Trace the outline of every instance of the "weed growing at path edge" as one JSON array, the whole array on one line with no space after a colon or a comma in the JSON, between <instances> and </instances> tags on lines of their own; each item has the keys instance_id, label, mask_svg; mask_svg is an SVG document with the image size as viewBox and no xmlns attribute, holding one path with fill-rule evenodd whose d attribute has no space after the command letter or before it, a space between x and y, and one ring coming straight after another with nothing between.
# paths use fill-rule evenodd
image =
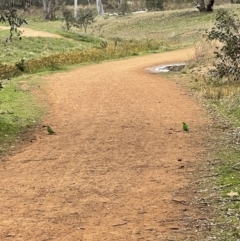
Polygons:
<instances>
[{"instance_id":1,"label":"weed growing at path edge","mask_svg":"<svg viewBox=\"0 0 240 241\"><path fill-rule=\"evenodd\" d=\"M39 105L37 101L29 91L34 89L33 80L23 80L25 81L17 79L13 80L8 80L3 83L3 89L0 90L0 155L2 159L4 156L3 154L10 148L14 148L15 144L19 143L21 140L21 135L26 129L35 125L39 120L44 111L43 105Z\"/></svg>"}]
</instances>

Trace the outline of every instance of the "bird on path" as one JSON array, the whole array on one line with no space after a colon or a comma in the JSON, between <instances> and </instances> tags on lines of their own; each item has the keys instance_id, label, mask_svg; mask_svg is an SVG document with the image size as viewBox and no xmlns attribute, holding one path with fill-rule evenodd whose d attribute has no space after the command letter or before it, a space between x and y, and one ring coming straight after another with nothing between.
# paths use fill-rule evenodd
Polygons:
<instances>
[{"instance_id":1,"label":"bird on path","mask_svg":"<svg viewBox=\"0 0 240 241\"><path fill-rule=\"evenodd\" d=\"M47 131L49 135L51 135L56 134L50 126L47 126L43 125L43 127L47 127Z\"/></svg>"},{"instance_id":2,"label":"bird on path","mask_svg":"<svg viewBox=\"0 0 240 241\"><path fill-rule=\"evenodd\" d=\"M184 122L182 122L184 132L185 131L189 131L189 129L188 125Z\"/></svg>"}]
</instances>

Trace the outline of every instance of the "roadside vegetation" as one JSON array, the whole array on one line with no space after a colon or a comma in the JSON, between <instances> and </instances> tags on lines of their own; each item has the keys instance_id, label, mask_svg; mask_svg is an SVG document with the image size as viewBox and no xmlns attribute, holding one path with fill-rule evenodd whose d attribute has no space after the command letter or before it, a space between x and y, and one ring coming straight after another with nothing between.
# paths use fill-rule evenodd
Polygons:
<instances>
[{"instance_id":1,"label":"roadside vegetation","mask_svg":"<svg viewBox=\"0 0 240 241\"><path fill-rule=\"evenodd\" d=\"M213 126L205 129L209 132L209 146L211 153L205 167L212 171L203 187L209 190L204 193L206 204L211 206L215 213L215 217L211 226L212 236L206 240L222 240L235 241L240 239L240 212L240 115L239 42L239 13L240 5L217 5L212 13L200 13L188 4L189 8L168 11L148 12L141 14L125 14L121 16L107 15L100 17L90 13L91 21L85 26L82 18L77 25L72 19L71 14L67 20L60 10L55 21L43 21L39 15L30 13L23 13L31 29L45 31L59 35L63 38L23 37L19 40L19 35L12 35L12 41L5 41L9 36L9 30L0 30L0 50L0 155L4 156L15 144L21 140L21 136L27 128L32 127L38 123L46 109L43 104L39 104L37 100L31 93L37 93L39 84L39 74L62 70L70 66L128 57L195 46L195 56L181 72L181 80L213 114ZM163 5L164 9L169 9L170 5ZM170 74L171 78L176 78L176 74ZM0 25L1 26L8 26L7 22Z\"/></svg>"},{"instance_id":2,"label":"roadside vegetation","mask_svg":"<svg viewBox=\"0 0 240 241\"><path fill-rule=\"evenodd\" d=\"M24 135L28 129L34 127L41 119L43 115L46 111L47 107L44 102L40 103L36 97L37 91L41 83L38 82L39 77L35 76L23 76L25 77L10 79L10 78L1 80L0 89L1 87L0 94L0 161L3 160L4 161L8 151L13 150L24 140Z\"/></svg>"},{"instance_id":3,"label":"roadside vegetation","mask_svg":"<svg viewBox=\"0 0 240 241\"><path fill-rule=\"evenodd\" d=\"M212 121L212 126L205 128L209 134L209 138L206 142L206 147L210 150L207 162L203 163L204 167L200 165L203 170L208 170L209 174L203 173L197 178L207 177L206 181L197 181L201 184L199 191L205 193L204 198L194 200L198 204L203 202L213 210L215 217L209 227L210 235L207 240L224 240L233 241L240 240L240 228L239 224L240 220L240 151L240 74L239 66L240 60L240 49L239 45L240 37L240 22L239 15L233 10L220 9L216 14L216 18L213 27L206 31L206 36L199 42L195 44L195 58L189 61L188 65L182 72L182 80L184 80L184 85L191 89L198 100L202 101L204 105L209 111ZM172 74L170 76L178 79L179 75L174 77Z\"/></svg>"}]
</instances>

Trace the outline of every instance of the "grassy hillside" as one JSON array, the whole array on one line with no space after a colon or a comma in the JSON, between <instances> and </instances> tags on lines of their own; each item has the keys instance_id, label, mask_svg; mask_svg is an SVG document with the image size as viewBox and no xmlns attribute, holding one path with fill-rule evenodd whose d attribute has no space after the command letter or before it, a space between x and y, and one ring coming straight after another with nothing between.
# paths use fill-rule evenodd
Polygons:
<instances>
[{"instance_id":1,"label":"grassy hillside","mask_svg":"<svg viewBox=\"0 0 240 241\"><path fill-rule=\"evenodd\" d=\"M192 45L198 42L205 37L205 30L211 28L215 19L215 12L211 13L200 13L194 8L187 9L153 12L148 12L140 14L134 14L123 16L113 16L97 17L95 22L88 28L87 34L82 30L74 28L67 32L63 28L64 23L60 20L50 22L48 21L43 21L35 16L26 16L29 23L27 27L37 30L45 31L63 36L65 39L57 39L25 37L20 41L16 40L8 43L4 41L8 35L8 30L1 30L0 33L0 49L2 49L0 56L1 63L14 64L24 57L26 60L31 59L38 59L53 54L87 49L100 46L101 41L113 42L117 40L120 41L158 41L159 45L159 51L166 49L180 48ZM229 5L224 5L216 6L215 9L222 7L236 9L240 9L239 5Z\"/></svg>"},{"instance_id":2,"label":"grassy hillside","mask_svg":"<svg viewBox=\"0 0 240 241\"><path fill-rule=\"evenodd\" d=\"M211 27L214 19L215 14L202 14L194 9L183 9L185 10L171 11L149 12L140 14L136 14L123 17L110 17L106 19L99 19L94 25L92 31L94 35L99 36L106 38L140 39L157 39L163 42L167 45L174 46L178 45L180 46L189 45L199 40L207 29Z\"/></svg>"}]
</instances>

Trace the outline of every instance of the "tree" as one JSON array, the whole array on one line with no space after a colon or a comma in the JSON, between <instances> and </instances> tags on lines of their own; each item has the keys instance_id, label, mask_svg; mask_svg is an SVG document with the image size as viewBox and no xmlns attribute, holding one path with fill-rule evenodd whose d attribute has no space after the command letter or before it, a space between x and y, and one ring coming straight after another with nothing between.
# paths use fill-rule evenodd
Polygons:
<instances>
[{"instance_id":1,"label":"tree","mask_svg":"<svg viewBox=\"0 0 240 241\"><path fill-rule=\"evenodd\" d=\"M96 0L96 3L98 14L99 15L101 16L104 15L103 5L102 4L101 0Z\"/></svg>"},{"instance_id":2,"label":"tree","mask_svg":"<svg viewBox=\"0 0 240 241\"><path fill-rule=\"evenodd\" d=\"M24 19L19 15L18 14L16 9L12 8L8 9L10 10L6 10L2 12L0 12L0 22L8 22L10 27L10 34L8 38L7 37L6 42L9 41L13 42L12 41L13 36L16 35L21 41L21 34L22 32L17 28L20 28L23 23L28 24L26 20Z\"/></svg>"},{"instance_id":3,"label":"tree","mask_svg":"<svg viewBox=\"0 0 240 241\"><path fill-rule=\"evenodd\" d=\"M216 60L217 60L215 64L216 70L215 68L216 73L219 78L227 77L229 81L230 80L239 81L240 79L240 70L239 66L240 60L240 30L239 28L240 24L240 20L237 14L232 12L222 9L217 12L216 17L216 22L214 26L208 34L208 40L218 40L222 45L222 47L217 47L217 51L214 52Z\"/></svg>"},{"instance_id":4,"label":"tree","mask_svg":"<svg viewBox=\"0 0 240 241\"><path fill-rule=\"evenodd\" d=\"M23 8L25 10L32 4L32 0L2 0L0 4L1 8L6 9L4 8L9 9L9 7L14 8Z\"/></svg>"},{"instance_id":5,"label":"tree","mask_svg":"<svg viewBox=\"0 0 240 241\"><path fill-rule=\"evenodd\" d=\"M47 20L54 20L56 17L56 10L58 9L59 5L59 1L57 0L43 0L43 4L44 14L45 15L44 18L45 20L49 19Z\"/></svg>"},{"instance_id":6,"label":"tree","mask_svg":"<svg viewBox=\"0 0 240 241\"><path fill-rule=\"evenodd\" d=\"M84 28L85 34L87 31L88 26L92 24L97 14L95 9L87 7L85 8L79 8L77 14L77 15L75 18L73 12L69 9L65 7L63 9L63 15L65 22L66 29L69 30L73 26L80 29Z\"/></svg>"},{"instance_id":7,"label":"tree","mask_svg":"<svg viewBox=\"0 0 240 241\"><path fill-rule=\"evenodd\" d=\"M209 0L207 5L205 5L205 1L203 0L198 0L197 2L197 6L196 6L199 10L201 12L210 12L214 10L212 9L215 1L213 0Z\"/></svg>"},{"instance_id":8,"label":"tree","mask_svg":"<svg viewBox=\"0 0 240 241\"><path fill-rule=\"evenodd\" d=\"M87 31L87 27L92 24L96 15L94 10L91 8L80 8L77 13L77 15L74 21L73 25L78 28L84 28L85 34Z\"/></svg>"},{"instance_id":9,"label":"tree","mask_svg":"<svg viewBox=\"0 0 240 241\"><path fill-rule=\"evenodd\" d=\"M73 24L74 24L75 18L77 16L77 12L75 17L75 12L74 15L73 15L72 11L65 6L64 5L62 12L65 23L65 28L68 30L70 30Z\"/></svg>"}]
</instances>

